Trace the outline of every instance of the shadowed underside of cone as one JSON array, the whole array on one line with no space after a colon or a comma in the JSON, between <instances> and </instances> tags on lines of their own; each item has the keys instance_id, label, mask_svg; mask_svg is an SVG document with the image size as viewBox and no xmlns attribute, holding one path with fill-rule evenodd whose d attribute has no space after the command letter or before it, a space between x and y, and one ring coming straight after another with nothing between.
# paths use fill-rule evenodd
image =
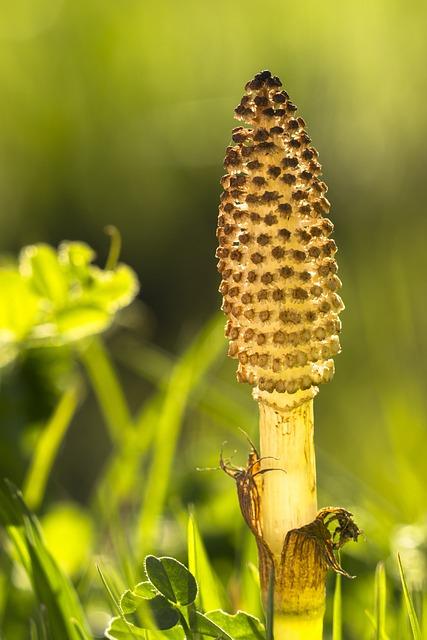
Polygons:
<instances>
[{"instance_id":1,"label":"shadowed underside of cone","mask_svg":"<svg viewBox=\"0 0 427 640\"><path fill-rule=\"evenodd\" d=\"M330 380L334 372L333 356L339 353L340 312L344 306L337 292L341 287L335 259L336 245L330 237L334 226L327 216L330 206L325 196L327 187L320 178L321 168L302 119L277 78L264 70L247 84L245 94L235 110L236 118L245 123L232 131L233 145L227 148L217 232L219 243L217 253L223 299L223 310L227 316L226 335L229 340L229 355L238 360L237 379L252 384L260 410L260 456L253 446L246 468L236 468L221 460L222 468L235 479L242 513L257 541L263 601L274 598L276 639L321 639L325 600L325 579L328 568L344 573L333 554L349 539L357 540L359 531L346 509L328 508L318 512L313 431L313 399L320 384Z\"/></svg>"}]
</instances>

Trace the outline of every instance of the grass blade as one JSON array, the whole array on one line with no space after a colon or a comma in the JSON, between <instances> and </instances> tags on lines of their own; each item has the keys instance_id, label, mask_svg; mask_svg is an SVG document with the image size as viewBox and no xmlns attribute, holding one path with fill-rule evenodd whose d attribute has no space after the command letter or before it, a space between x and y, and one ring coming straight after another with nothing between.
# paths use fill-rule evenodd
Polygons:
<instances>
[{"instance_id":1,"label":"grass blade","mask_svg":"<svg viewBox=\"0 0 427 640\"><path fill-rule=\"evenodd\" d=\"M39 438L24 484L23 493L27 504L33 509L37 509L43 500L47 483L56 455L74 415L79 401L80 391L79 381L74 380L62 396L52 416L44 428Z\"/></svg>"},{"instance_id":2,"label":"grass blade","mask_svg":"<svg viewBox=\"0 0 427 640\"><path fill-rule=\"evenodd\" d=\"M224 604L219 587L219 581L214 573L209 561L197 524L194 513L189 513L187 538L188 542L188 566L190 571L195 577L199 588L196 602L198 609L205 611L209 611L222 608Z\"/></svg>"},{"instance_id":3,"label":"grass blade","mask_svg":"<svg viewBox=\"0 0 427 640\"><path fill-rule=\"evenodd\" d=\"M81 640L83 631L85 640L89 640L90 636L84 614L78 596L69 580L62 572L45 546L38 521L27 508L20 492L8 482L0 484L0 523L4 528L31 582L35 596L43 613L52 636L56 638L66 638L70 640ZM78 622L80 629L77 633L74 620Z\"/></svg>"},{"instance_id":4,"label":"grass blade","mask_svg":"<svg viewBox=\"0 0 427 640\"><path fill-rule=\"evenodd\" d=\"M119 444L127 432L131 430L133 423L126 399L110 358L100 338L93 338L87 346L80 348L80 358L85 368L97 398L112 440L115 444Z\"/></svg>"},{"instance_id":5,"label":"grass blade","mask_svg":"<svg viewBox=\"0 0 427 640\"><path fill-rule=\"evenodd\" d=\"M413 603L407 584L400 556L398 553L397 560L398 558L398 563L400 578L402 586L404 601L411 628L413 640L422 640L420 625L416 615L415 610Z\"/></svg>"},{"instance_id":6,"label":"grass blade","mask_svg":"<svg viewBox=\"0 0 427 640\"><path fill-rule=\"evenodd\" d=\"M176 446L189 396L194 386L198 384L209 368L224 349L223 326L223 318L215 315L214 319L206 326L176 364L170 376L162 407L157 421L155 439L153 447L153 458L146 484L146 490L139 518L137 546L142 557L146 551L151 550L156 539L158 519L162 513L171 472Z\"/></svg>"},{"instance_id":7,"label":"grass blade","mask_svg":"<svg viewBox=\"0 0 427 640\"><path fill-rule=\"evenodd\" d=\"M376 568L375 577L375 619L376 633L375 640L388 640L388 637L386 633L386 607L387 603L386 586L386 576L383 562L379 562Z\"/></svg>"},{"instance_id":8,"label":"grass blade","mask_svg":"<svg viewBox=\"0 0 427 640\"><path fill-rule=\"evenodd\" d=\"M97 483L95 500L103 513L108 515L116 513L121 502L129 499L140 482L140 471L141 461L147 451L152 441L157 419L162 405L163 394L159 392L145 402L134 422L135 429L124 434L120 446L114 449Z\"/></svg>"},{"instance_id":9,"label":"grass blade","mask_svg":"<svg viewBox=\"0 0 427 640\"><path fill-rule=\"evenodd\" d=\"M259 573L257 565L258 559L256 543L254 536L247 528L245 523L237 532L240 541L241 555L238 559L241 569L238 569L238 576L240 587L239 608L257 617L262 616L262 608Z\"/></svg>"},{"instance_id":10,"label":"grass blade","mask_svg":"<svg viewBox=\"0 0 427 640\"><path fill-rule=\"evenodd\" d=\"M335 583L335 587L333 601L333 617L332 636L332 640L342 640L342 577L340 574L336 574Z\"/></svg>"}]
</instances>

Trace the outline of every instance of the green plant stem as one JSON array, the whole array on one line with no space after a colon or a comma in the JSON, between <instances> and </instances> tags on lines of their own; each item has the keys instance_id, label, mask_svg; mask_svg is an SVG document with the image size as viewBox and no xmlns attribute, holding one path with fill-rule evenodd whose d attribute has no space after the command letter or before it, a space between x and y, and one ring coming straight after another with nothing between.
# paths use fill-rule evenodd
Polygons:
<instances>
[{"instance_id":1,"label":"green plant stem","mask_svg":"<svg viewBox=\"0 0 427 640\"><path fill-rule=\"evenodd\" d=\"M106 270L114 270L117 266L121 251L122 242L121 235L118 229L113 225L109 225L104 229L105 233L110 236L110 248L105 267Z\"/></svg>"},{"instance_id":2,"label":"green plant stem","mask_svg":"<svg viewBox=\"0 0 427 640\"><path fill-rule=\"evenodd\" d=\"M31 509L38 509L43 499L47 483L56 455L66 433L77 407L80 394L80 385L78 380L74 379L61 397L52 416L43 429L38 440L34 454L24 482L23 492L26 502Z\"/></svg>"},{"instance_id":3,"label":"green plant stem","mask_svg":"<svg viewBox=\"0 0 427 640\"><path fill-rule=\"evenodd\" d=\"M339 574L337 574L335 580L335 588L333 602L333 621L332 636L332 640L342 640L342 576Z\"/></svg>"},{"instance_id":4,"label":"green plant stem","mask_svg":"<svg viewBox=\"0 0 427 640\"><path fill-rule=\"evenodd\" d=\"M385 630L386 626L386 578L384 566L383 562L379 562L376 568L375 577L375 608L376 640L389 640Z\"/></svg>"},{"instance_id":5,"label":"green plant stem","mask_svg":"<svg viewBox=\"0 0 427 640\"><path fill-rule=\"evenodd\" d=\"M133 422L124 393L114 369L111 359L100 338L93 338L89 343L80 348L79 352L81 361L85 368L102 412L112 440L114 444L120 444L125 434L133 428Z\"/></svg>"},{"instance_id":6,"label":"green plant stem","mask_svg":"<svg viewBox=\"0 0 427 640\"><path fill-rule=\"evenodd\" d=\"M179 611L180 618L180 622L183 628L186 640L194 640L195 636L195 635L191 630L185 618L185 617L181 611Z\"/></svg>"},{"instance_id":7,"label":"green plant stem","mask_svg":"<svg viewBox=\"0 0 427 640\"><path fill-rule=\"evenodd\" d=\"M127 500L133 493L140 479L140 470L141 462L148 450L153 438L157 417L161 407L163 393L157 393L145 402L139 414L134 419L134 430L127 432L112 452L110 458L104 468L96 486L95 503L103 509L108 514L115 513L122 500Z\"/></svg>"},{"instance_id":8,"label":"green plant stem","mask_svg":"<svg viewBox=\"0 0 427 640\"><path fill-rule=\"evenodd\" d=\"M191 390L205 374L214 361L220 356L223 348L223 333L222 320L221 316L215 316L213 320L196 338L184 355L177 363L171 373L164 399L157 421L155 439L153 447L153 458L146 484L146 488L139 519L137 546L141 557L154 545L158 529L158 522L162 513L172 469L173 460L185 410Z\"/></svg>"},{"instance_id":9,"label":"green plant stem","mask_svg":"<svg viewBox=\"0 0 427 640\"><path fill-rule=\"evenodd\" d=\"M411 597L407 583L400 555L398 553L397 557L399 572L403 593L403 598L406 609L407 615L409 619L413 640L422 640L421 628L416 614L412 598Z\"/></svg>"}]
</instances>

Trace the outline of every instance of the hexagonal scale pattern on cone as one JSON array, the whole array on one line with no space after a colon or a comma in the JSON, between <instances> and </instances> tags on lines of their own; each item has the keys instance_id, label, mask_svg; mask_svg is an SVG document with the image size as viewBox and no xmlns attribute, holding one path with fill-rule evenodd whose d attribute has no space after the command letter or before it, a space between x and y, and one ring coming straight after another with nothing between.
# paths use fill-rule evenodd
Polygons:
<instances>
[{"instance_id":1,"label":"hexagonal scale pattern on cone","mask_svg":"<svg viewBox=\"0 0 427 640\"><path fill-rule=\"evenodd\" d=\"M335 259L336 245L330 237L334 226L326 216L331 206L325 196L327 187L320 178L321 172L317 151L313 148L302 118L295 116L296 108L282 88L279 79L264 70L247 84L245 94L235 110L236 117L247 125L235 128L232 133L233 145L227 148L224 164L227 173L222 179L223 188L218 221L218 268L222 278L220 290L223 296L222 308L228 317L226 332L229 342L229 355L239 361L237 373L238 380L254 385L256 397L279 407L291 408L314 396L319 384L330 380L334 371L333 356L340 351L339 334L341 325L338 315L344 306L337 292L341 287Z\"/></svg>"}]
</instances>

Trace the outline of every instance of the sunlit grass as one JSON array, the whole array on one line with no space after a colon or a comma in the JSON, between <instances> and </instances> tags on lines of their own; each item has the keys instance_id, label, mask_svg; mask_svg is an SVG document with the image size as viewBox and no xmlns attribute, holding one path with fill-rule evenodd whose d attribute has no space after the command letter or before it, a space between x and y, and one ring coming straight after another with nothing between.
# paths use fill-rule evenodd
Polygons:
<instances>
[{"instance_id":1,"label":"sunlit grass","mask_svg":"<svg viewBox=\"0 0 427 640\"><path fill-rule=\"evenodd\" d=\"M92 636L101 638L109 616L116 613L95 566L99 566L117 602L122 590L141 579L144 552L170 554L187 561L187 506L194 504L192 565L209 599L216 590L230 612L240 608L261 616L255 545L242 525L233 484L218 471L195 471L216 466L222 445L237 464L245 460L247 444L239 428L254 436L257 416L249 391L234 381L234 366L226 362L221 319L206 320L218 303L213 248L220 165L231 115L246 79L265 66L282 76L292 97L302 105L327 174L344 288L343 345L334 382L320 392L316 407L316 437L320 502L350 508L364 532L364 539L345 550L342 562L357 579L331 581L325 640L410 640L427 636L427 464L426 346L427 322L424 267L426 227L424 181L426 4L383 0L373 3L324 3L230 2L135 2L45 0L5 4L0 23L0 116L0 227L4 250L15 252L27 242L64 236L92 238L102 259L105 241L99 230L112 220L123 229L127 261L140 272L144 302L154 311L136 306L108 333L74 349L17 354L14 346L4 351L0 379L0 476L10 476L47 528L53 551L62 544L64 519L49 517L77 504L91 533L86 556L59 580L56 569L34 587L30 579L38 557L29 560L35 520L26 515L26 527L13 524L0 534L0 634L8 640L49 639L45 604L59 620L68 612L51 594L73 581L76 620L84 615ZM1 318L18 308L19 335L24 334L34 298L18 296L16 278L11 288L3 280ZM46 548L37 542L39 566L46 561ZM3 256L0 263L14 266L14 258ZM400 552L405 582L396 555Z\"/></svg>"},{"instance_id":2,"label":"sunlit grass","mask_svg":"<svg viewBox=\"0 0 427 640\"><path fill-rule=\"evenodd\" d=\"M220 600L231 611L241 608L260 616L259 585L250 563L256 563L256 553L241 525L234 488L218 471L195 471L198 466L215 467L224 438L230 439L229 448L238 447L238 457L244 459L247 445L237 426L252 430L255 418L251 413L251 405L240 388L223 381L229 376L228 365L218 358L223 350L222 319L216 315L176 362L171 355L135 341L135 336L123 336L116 343L122 362L153 386L153 393L132 412L119 380L117 364L98 341L91 366L84 367L88 374L79 384L93 385L113 448L93 490L92 516L97 532L95 545L104 574L117 593L142 576L140 560L144 552L158 549L185 559L186 532L183 528L183 506L190 501L197 503L198 525L189 518L190 566L199 578L207 601ZM423 615L419 603L423 588L424 543L427 538L422 518L405 530L394 504L407 508L407 518L423 512L405 501L403 482L422 499L423 489L411 474L421 470L422 457L410 456L409 442L418 449L424 444L421 403L413 401L407 410L396 393L387 404L386 420L391 421L394 441L387 464L398 465L400 482L370 473L371 458L366 451L357 479L328 452L320 450L320 479L325 501L341 503L356 509L367 538L356 547L348 547L342 563L360 577L353 581L337 581L327 625L333 640L361 637L382 640L423 637ZM97 629L92 607L101 607L105 615L111 610L95 571L93 558L87 567L81 567L77 587L83 606ZM53 459L65 432L63 420L39 463L37 449L28 477L36 478L34 484L27 482L39 504L49 482ZM2 617L7 630L16 615L9 598L2 596ZM23 566L31 571L24 542L12 531L12 539L21 554ZM3 568L12 576L15 571L16 556L3 557ZM396 554L401 550L406 576L399 575ZM32 634L36 637L41 623L35 614ZM384 567L377 560L388 561L388 594ZM67 404L66 419L76 406ZM155 366L145 364L144 354L148 355ZM15 586L15 597L19 597L23 587ZM41 436L48 439L49 424ZM228 545L226 553L217 545ZM199 537L199 527L205 542Z\"/></svg>"}]
</instances>

